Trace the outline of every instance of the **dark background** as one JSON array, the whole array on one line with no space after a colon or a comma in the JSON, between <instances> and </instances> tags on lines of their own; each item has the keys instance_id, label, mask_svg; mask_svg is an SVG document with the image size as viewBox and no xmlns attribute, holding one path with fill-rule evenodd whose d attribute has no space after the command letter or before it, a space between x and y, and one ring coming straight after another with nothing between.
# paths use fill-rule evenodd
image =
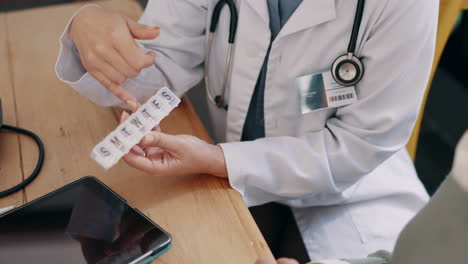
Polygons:
<instances>
[{"instance_id":1,"label":"dark background","mask_svg":"<svg viewBox=\"0 0 468 264\"><path fill-rule=\"evenodd\" d=\"M450 38L433 81L428 99L422 124L416 159L416 168L420 177L429 193L433 193L450 170L453 159L454 150L457 143L463 134L468 128L468 69L467 65L468 59L468 15L465 11L459 18L459 22ZM79 2L84 0L0 0L0 12L70 2ZM204 96L201 89L193 89L189 93L195 105ZM199 112L202 120L206 120L206 113L202 108ZM142 6L146 6L147 0L139 0Z\"/></svg>"}]
</instances>

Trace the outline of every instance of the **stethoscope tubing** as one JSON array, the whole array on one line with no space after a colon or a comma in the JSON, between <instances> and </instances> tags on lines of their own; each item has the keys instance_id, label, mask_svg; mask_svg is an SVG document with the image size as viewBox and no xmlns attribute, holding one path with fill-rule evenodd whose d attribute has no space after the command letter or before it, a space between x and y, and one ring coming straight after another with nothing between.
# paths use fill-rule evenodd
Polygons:
<instances>
[{"instance_id":1,"label":"stethoscope tubing","mask_svg":"<svg viewBox=\"0 0 468 264\"><path fill-rule=\"evenodd\" d=\"M350 56L354 55L358 37L363 15L364 8L365 4L365 0L358 0L354 23L353 24L352 32L347 52L352 54Z\"/></svg>"},{"instance_id":2,"label":"stethoscope tubing","mask_svg":"<svg viewBox=\"0 0 468 264\"><path fill-rule=\"evenodd\" d=\"M221 108L223 106L227 109L224 105L225 93L230 82L231 72L233 57L233 50L235 46L235 38L237 30L238 18L238 14L237 9L233 0L219 0L214 8L211 20L207 46L205 53L205 64L204 79L207 96L212 103ZM226 4L228 5L230 14L230 22L228 44L228 52L225 64L223 79L222 90L221 95L214 97L212 91L209 86L209 73L210 55L212 48L214 34L218 25L222 9ZM356 47L362 20L365 3L365 0L356 0L358 1L351 35L347 53L348 60L358 60L358 64L362 66L361 72L361 76L359 77L357 83L362 78L363 68L361 61L355 55L355 51ZM335 67L336 60L332 68Z\"/></svg>"},{"instance_id":3,"label":"stethoscope tubing","mask_svg":"<svg viewBox=\"0 0 468 264\"><path fill-rule=\"evenodd\" d=\"M214 104L220 108L224 106L224 97L227 87L230 82L231 71L234 51L236 32L237 34L238 16L237 9L233 0L221 0L214 6L213 14L211 19L210 28L208 36L208 41L205 56L205 77L204 75L206 93L210 101ZM214 34L219 23L221 12L226 3L228 7L230 14L230 22L228 42L228 54L225 63L223 78L222 91L220 96L213 97L213 93L209 86L209 73L210 56L213 42Z\"/></svg>"},{"instance_id":4,"label":"stethoscope tubing","mask_svg":"<svg viewBox=\"0 0 468 264\"><path fill-rule=\"evenodd\" d=\"M0 130L7 130L18 133L23 134L30 137L37 143L39 154L38 160L35 168L29 177L22 182L4 191L0 191L0 198L7 196L16 192L24 188L28 185L37 177L41 170L44 162L45 155L44 144L38 136L32 132L24 129L3 124L0 128Z\"/></svg>"}]
</instances>

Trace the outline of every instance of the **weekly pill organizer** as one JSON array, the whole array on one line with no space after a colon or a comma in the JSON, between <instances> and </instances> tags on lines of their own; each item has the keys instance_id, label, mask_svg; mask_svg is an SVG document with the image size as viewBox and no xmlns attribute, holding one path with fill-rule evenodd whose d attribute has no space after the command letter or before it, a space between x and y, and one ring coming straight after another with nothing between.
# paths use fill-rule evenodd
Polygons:
<instances>
[{"instance_id":1,"label":"weekly pill organizer","mask_svg":"<svg viewBox=\"0 0 468 264\"><path fill-rule=\"evenodd\" d=\"M162 119L166 117L173 109L179 105L180 99L174 94L167 87L163 87L124 122L122 123L102 141L94 147L91 153L91 158L93 159L106 170L110 168L114 165L126 154L146 135L150 133L152 129L160 123Z\"/></svg>"}]
</instances>

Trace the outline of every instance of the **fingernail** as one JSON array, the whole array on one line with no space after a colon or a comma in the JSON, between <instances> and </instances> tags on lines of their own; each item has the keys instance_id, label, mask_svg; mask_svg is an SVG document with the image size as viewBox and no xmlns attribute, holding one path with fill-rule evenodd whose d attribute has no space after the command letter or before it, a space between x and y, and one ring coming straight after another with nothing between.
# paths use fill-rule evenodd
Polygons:
<instances>
[{"instance_id":1,"label":"fingernail","mask_svg":"<svg viewBox=\"0 0 468 264\"><path fill-rule=\"evenodd\" d=\"M138 103L134 101L130 100L129 99L126 103L131 107L134 112L138 107Z\"/></svg>"}]
</instances>

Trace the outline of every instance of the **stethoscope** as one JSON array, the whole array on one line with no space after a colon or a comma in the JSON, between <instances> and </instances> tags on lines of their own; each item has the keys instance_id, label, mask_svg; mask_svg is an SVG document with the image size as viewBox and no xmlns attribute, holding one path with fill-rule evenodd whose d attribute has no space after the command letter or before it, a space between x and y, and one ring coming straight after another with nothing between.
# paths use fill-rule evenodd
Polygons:
<instances>
[{"instance_id":1,"label":"stethoscope","mask_svg":"<svg viewBox=\"0 0 468 264\"><path fill-rule=\"evenodd\" d=\"M23 134L33 139L37 143L39 155L38 160L36 166L30 176L22 181L22 182L6 190L0 192L0 198L7 196L16 192L24 188L28 185L37 177L41 170L44 162L45 154L44 145L40 138L34 133L30 131L17 127L7 125L3 123L3 116L1 100L0 101L0 133L5 131L8 132L13 132Z\"/></svg>"},{"instance_id":2,"label":"stethoscope","mask_svg":"<svg viewBox=\"0 0 468 264\"><path fill-rule=\"evenodd\" d=\"M219 0L215 6L212 14L208 37L208 41L205 56L205 76L204 74L206 92L209 100L219 108L228 108L224 105L225 93L229 82L233 56L233 49L235 45L235 38L237 30L238 16L237 9L234 0ZM337 84L344 86L353 86L360 82L364 74L364 66L361 60L355 55L355 51L365 4L365 0L358 0L356 12L351 35L350 41L348 46L347 53L340 56L333 62L331 69L331 73ZM214 96L209 86L209 80L208 78L210 55L212 47L214 34L218 24L221 12L226 3L228 5L230 13L230 23L228 43L228 53L226 59L224 70L224 76L221 93L222 94Z\"/></svg>"}]
</instances>

